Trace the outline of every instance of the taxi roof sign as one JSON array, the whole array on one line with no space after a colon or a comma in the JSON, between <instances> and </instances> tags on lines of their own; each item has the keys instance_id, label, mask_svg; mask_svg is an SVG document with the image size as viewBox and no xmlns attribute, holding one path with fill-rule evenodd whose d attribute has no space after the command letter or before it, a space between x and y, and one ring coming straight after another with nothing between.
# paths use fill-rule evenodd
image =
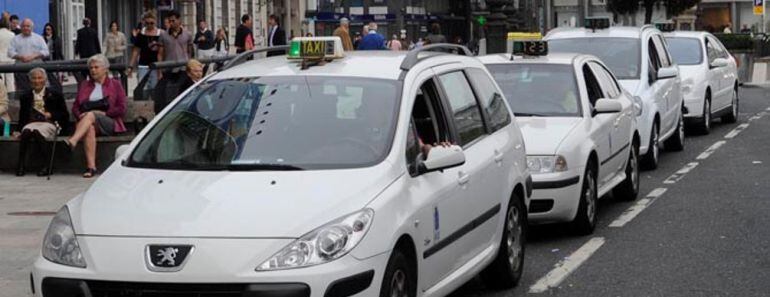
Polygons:
<instances>
[{"instance_id":1,"label":"taxi roof sign","mask_svg":"<svg viewBox=\"0 0 770 297\"><path fill-rule=\"evenodd\" d=\"M522 40L537 40L542 39L542 34L539 32L508 32L507 35L507 39L508 41L515 40L521 41Z\"/></svg>"},{"instance_id":2,"label":"taxi roof sign","mask_svg":"<svg viewBox=\"0 0 770 297\"><path fill-rule=\"evenodd\" d=\"M594 32L598 29L606 29L610 27L610 19L607 17L588 17L584 19L585 23L585 28L592 29Z\"/></svg>"},{"instance_id":3,"label":"taxi roof sign","mask_svg":"<svg viewBox=\"0 0 770 297\"><path fill-rule=\"evenodd\" d=\"M672 32L676 30L676 26L674 23L668 22L662 22L660 23L655 23L655 27L662 32Z\"/></svg>"},{"instance_id":4,"label":"taxi roof sign","mask_svg":"<svg viewBox=\"0 0 770 297\"><path fill-rule=\"evenodd\" d=\"M547 41L539 40L524 40L520 42L521 46L514 47L512 54L512 57L516 55L520 55L526 57L544 56L548 55L548 45Z\"/></svg>"},{"instance_id":5,"label":"taxi roof sign","mask_svg":"<svg viewBox=\"0 0 770 297\"><path fill-rule=\"evenodd\" d=\"M297 37L291 40L289 51L287 57L289 59L329 59L342 58L344 55L344 51L340 37L332 36L334 37Z\"/></svg>"}]
</instances>

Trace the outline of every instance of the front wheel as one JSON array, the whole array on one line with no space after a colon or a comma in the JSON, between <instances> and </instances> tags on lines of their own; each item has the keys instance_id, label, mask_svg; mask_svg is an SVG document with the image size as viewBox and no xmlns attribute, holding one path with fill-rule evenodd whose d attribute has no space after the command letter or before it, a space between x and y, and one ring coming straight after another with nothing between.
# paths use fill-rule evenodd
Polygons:
<instances>
[{"instance_id":1,"label":"front wheel","mask_svg":"<svg viewBox=\"0 0 770 297\"><path fill-rule=\"evenodd\" d=\"M624 201L633 201L638 197L640 180L639 177L639 172L638 145L635 141L630 148L629 156L625 170L626 179L613 189L613 194L615 198Z\"/></svg>"},{"instance_id":2,"label":"front wheel","mask_svg":"<svg viewBox=\"0 0 770 297\"><path fill-rule=\"evenodd\" d=\"M664 142L665 148L669 151L683 151L685 143L684 120L683 114L680 114L677 125L676 130L673 135L672 135Z\"/></svg>"},{"instance_id":3,"label":"front wheel","mask_svg":"<svg viewBox=\"0 0 770 297\"><path fill-rule=\"evenodd\" d=\"M518 196L514 194L510 202L506 213L505 222L502 239L498 253L495 259L481 274L483 280L488 286L498 289L507 289L515 287L518 283L521 277L523 271L527 221L526 209L523 202Z\"/></svg>"},{"instance_id":4,"label":"front wheel","mask_svg":"<svg viewBox=\"0 0 770 297\"><path fill-rule=\"evenodd\" d=\"M657 168L659 159L659 134L658 124L654 123L652 127L650 132L650 136L647 153L643 156L642 161L642 165L644 169L652 170Z\"/></svg>"},{"instance_id":5,"label":"front wheel","mask_svg":"<svg viewBox=\"0 0 770 297\"><path fill-rule=\"evenodd\" d=\"M597 184L594 172L590 164L584 175L577 215L571 224L577 234L582 235L587 235L592 234L596 226L597 194Z\"/></svg>"},{"instance_id":6,"label":"front wheel","mask_svg":"<svg viewBox=\"0 0 770 297\"><path fill-rule=\"evenodd\" d=\"M704 101L703 110L703 116L696 123L695 128L698 133L702 135L706 135L710 133L711 123L711 111L710 98L706 97Z\"/></svg>"},{"instance_id":7,"label":"front wheel","mask_svg":"<svg viewBox=\"0 0 770 297\"><path fill-rule=\"evenodd\" d=\"M382 297L416 297L416 272L412 270L407 258L400 250L395 249L388 262L379 296Z\"/></svg>"},{"instance_id":8,"label":"front wheel","mask_svg":"<svg viewBox=\"0 0 770 297\"><path fill-rule=\"evenodd\" d=\"M732 96L731 108L730 113L721 117L721 120L725 123L733 123L737 122L738 116L739 105L739 101L738 97L737 90L733 89Z\"/></svg>"}]
</instances>

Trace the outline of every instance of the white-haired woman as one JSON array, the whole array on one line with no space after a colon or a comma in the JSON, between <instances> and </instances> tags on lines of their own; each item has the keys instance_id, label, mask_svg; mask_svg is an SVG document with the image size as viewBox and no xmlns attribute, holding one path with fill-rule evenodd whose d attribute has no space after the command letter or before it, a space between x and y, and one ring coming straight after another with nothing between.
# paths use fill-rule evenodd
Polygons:
<instances>
[{"instance_id":1,"label":"white-haired woman","mask_svg":"<svg viewBox=\"0 0 770 297\"><path fill-rule=\"evenodd\" d=\"M57 129L56 124L60 125L64 130L68 130L69 125L69 115L63 95L57 91L46 87L47 81L47 75L45 70L41 68L35 68L29 71L28 76L31 88L23 93L20 98L20 102L19 119L18 123L21 131L19 153L16 175L21 176L25 175L27 151L30 142L36 142L40 151L44 152L42 158L38 157L37 160L48 160L47 146L43 145L45 142L54 140L57 134ZM48 174L48 169L44 166L40 166L42 167L38 173L40 176Z\"/></svg>"},{"instance_id":2,"label":"white-haired woman","mask_svg":"<svg viewBox=\"0 0 770 297\"><path fill-rule=\"evenodd\" d=\"M109 136L125 132L126 129L122 119L126 110L126 98L124 89L119 80L108 77L109 61L102 53L89 58L87 64L89 68L90 79L80 83L75 101L71 110L77 121L76 127L72 136L65 141L70 149L74 149L82 139L86 158L86 169L82 177L89 178L97 174L96 159L96 139L97 135Z\"/></svg>"}]
</instances>

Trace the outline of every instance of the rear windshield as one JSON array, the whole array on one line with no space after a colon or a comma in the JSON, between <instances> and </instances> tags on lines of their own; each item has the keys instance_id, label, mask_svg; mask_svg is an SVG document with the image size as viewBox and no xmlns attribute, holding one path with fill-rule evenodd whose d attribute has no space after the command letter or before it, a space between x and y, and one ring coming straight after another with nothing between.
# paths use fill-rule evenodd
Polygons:
<instances>
[{"instance_id":1,"label":"rear windshield","mask_svg":"<svg viewBox=\"0 0 770 297\"><path fill-rule=\"evenodd\" d=\"M701 63L703 58L703 52L700 40L695 38L675 37L666 37L669 51L675 63L681 65L697 65Z\"/></svg>"},{"instance_id":2,"label":"rear windshield","mask_svg":"<svg viewBox=\"0 0 770 297\"><path fill-rule=\"evenodd\" d=\"M576 82L574 72L571 65L539 64L492 64L487 67L502 90L516 116L531 116L576 117L581 116L580 108L579 93Z\"/></svg>"},{"instance_id":3,"label":"rear windshield","mask_svg":"<svg viewBox=\"0 0 770 297\"><path fill-rule=\"evenodd\" d=\"M589 38L580 38L554 39L548 40L549 48L550 52L558 52L577 53L594 55L604 62L618 79L638 79L639 77L641 56L640 51L641 48L639 39L633 38L599 37L591 37Z\"/></svg>"}]
</instances>

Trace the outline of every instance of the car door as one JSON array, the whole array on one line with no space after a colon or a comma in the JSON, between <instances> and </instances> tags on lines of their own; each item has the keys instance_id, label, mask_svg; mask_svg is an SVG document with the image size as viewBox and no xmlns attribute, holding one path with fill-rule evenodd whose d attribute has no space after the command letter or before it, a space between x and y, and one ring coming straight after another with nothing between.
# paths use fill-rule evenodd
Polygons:
<instances>
[{"instance_id":1,"label":"car door","mask_svg":"<svg viewBox=\"0 0 770 297\"><path fill-rule=\"evenodd\" d=\"M588 63L596 77L599 79L599 83L604 93L604 98L619 101L623 107L622 111L617 113L611 129L610 142L610 156L600 162L606 163L610 175L614 176L619 172L624 171L626 158L630 145L629 141L631 137L630 133L632 122L633 113L630 107L630 102L621 98L622 93L620 88L614 77L606 67L597 62L593 61Z\"/></svg>"},{"instance_id":2,"label":"car door","mask_svg":"<svg viewBox=\"0 0 770 297\"><path fill-rule=\"evenodd\" d=\"M724 75L725 77L726 67L715 67L711 66L716 59L720 58L720 51L716 40L708 36L706 38L706 45L709 69L710 75L713 79L711 87L712 87L712 97L711 99L712 111L717 111L723 109L727 104L727 96Z\"/></svg>"},{"instance_id":3,"label":"car door","mask_svg":"<svg viewBox=\"0 0 770 297\"><path fill-rule=\"evenodd\" d=\"M597 100L601 99L605 96L597 77L593 72L589 64L585 63L580 67L583 86L585 91L581 90L582 96L587 99L590 110L586 115L591 120L590 136L596 145L595 149L600 163L597 177L598 187L601 188L612 176L611 172L613 171L608 163L602 161L608 159L611 155L611 137L614 124L617 119L617 113L598 114L594 115L593 111Z\"/></svg>"},{"instance_id":4,"label":"car door","mask_svg":"<svg viewBox=\"0 0 770 297\"><path fill-rule=\"evenodd\" d=\"M732 93L736 76L737 70L733 70L734 68L733 60L730 56L729 52L724 48L720 41L713 37L709 37L712 41L711 43L716 47L718 58L726 59L728 62L728 66L724 67L720 67L721 70L719 74L721 90L723 93L722 101L723 103L722 108L726 108L732 105Z\"/></svg>"},{"instance_id":5,"label":"car door","mask_svg":"<svg viewBox=\"0 0 770 297\"><path fill-rule=\"evenodd\" d=\"M679 88L678 77L676 78L665 78L656 80L656 84L660 84L660 89L661 95L665 100L664 107L660 109L661 115L661 135L670 131L676 128L679 113L677 107L681 101L681 97ZM653 34L652 39L656 52L659 63L659 69L673 67L677 67L672 63L661 35L657 34Z\"/></svg>"}]
</instances>

